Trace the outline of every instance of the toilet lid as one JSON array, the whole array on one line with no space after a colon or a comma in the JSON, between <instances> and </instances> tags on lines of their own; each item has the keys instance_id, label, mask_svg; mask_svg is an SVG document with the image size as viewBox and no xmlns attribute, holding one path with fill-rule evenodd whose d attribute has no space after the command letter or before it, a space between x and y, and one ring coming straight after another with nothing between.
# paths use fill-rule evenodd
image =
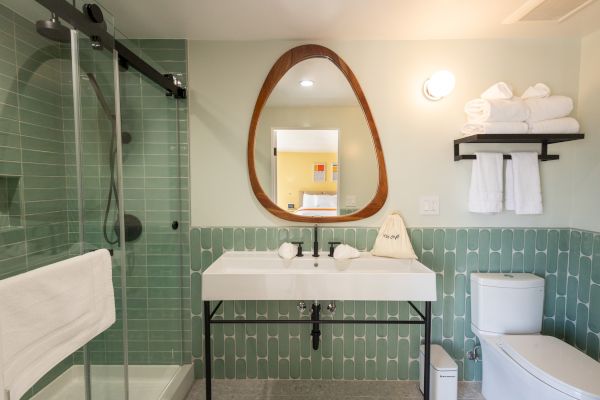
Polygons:
<instances>
[{"instance_id":1,"label":"toilet lid","mask_svg":"<svg viewBox=\"0 0 600 400\"><path fill-rule=\"evenodd\" d=\"M554 337L537 335L507 335L501 337L498 344L514 361L533 375L550 386L577 399L600 399L600 363L564 342Z\"/></svg>"}]
</instances>

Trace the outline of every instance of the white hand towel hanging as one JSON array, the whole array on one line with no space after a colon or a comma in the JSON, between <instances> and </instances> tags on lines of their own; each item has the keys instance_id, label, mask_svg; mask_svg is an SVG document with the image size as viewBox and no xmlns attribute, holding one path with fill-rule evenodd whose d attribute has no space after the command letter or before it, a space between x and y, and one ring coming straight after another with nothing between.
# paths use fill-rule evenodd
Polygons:
<instances>
[{"instance_id":1,"label":"white hand towel hanging","mask_svg":"<svg viewBox=\"0 0 600 400\"><path fill-rule=\"evenodd\" d=\"M8 390L12 399L20 399L29 388L62 360L77 350L112 325L115 321L115 308L111 258L107 250L103 249L62 261L5 279L0 281L0 373L2 377L3 386L0 391Z\"/></svg>"},{"instance_id":2,"label":"white hand towel hanging","mask_svg":"<svg viewBox=\"0 0 600 400\"><path fill-rule=\"evenodd\" d=\"M539 167L538 154L534 152L516 152L511 154L512 162L507 162L506 179L506 196L505 201L507 210L514 210L516 214L522 215L527 214L543 214L543 209Z\"/></svg>"},{"instance_id":3,"label":"white hand towel hanging","mask_svg":"<svg viewBox=\"0 0 600 400\"><path fill-rule=\"evenodd\" d=\"M471 180L469 192L468 206L469 212L480 213L497 213L502 211L503 189L503 179L502 175L503 169L503 155L500 153L495 153L475 152L476 158L473 162Z\"/></svg>"},{"instance_id":4,"label":"white hand towel hanging","mask_svg":"<svg viewBox=\"0 0 600 400\"><path fill-rule=\"evenodd\" d=\"M508 159L506 163L505 176L505 186L504 190L505 196L505 202L504 206L507 211L515 211L514 186L513 167L512 160Z\"/></svg>"}]
</instances>

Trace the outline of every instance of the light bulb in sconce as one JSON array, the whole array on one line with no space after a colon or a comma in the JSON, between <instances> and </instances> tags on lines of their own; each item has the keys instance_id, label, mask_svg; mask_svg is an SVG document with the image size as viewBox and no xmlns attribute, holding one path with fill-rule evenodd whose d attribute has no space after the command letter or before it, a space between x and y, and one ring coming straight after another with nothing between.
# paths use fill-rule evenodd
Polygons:
<instances>
[{"instance_id":1,"label":"light bulb in sconce","mask_svg":"<svg viewBox=\"0 0 600 400\"><path fill-rule=\"evenodd\" d=\"M424 96L428 99L434 101L440 100L445 97L446 97L454 90L456 81L454 75L450 71L444 70L434 72L429 79L424 82L423 89Z\"/></svg>"}]
</instances>

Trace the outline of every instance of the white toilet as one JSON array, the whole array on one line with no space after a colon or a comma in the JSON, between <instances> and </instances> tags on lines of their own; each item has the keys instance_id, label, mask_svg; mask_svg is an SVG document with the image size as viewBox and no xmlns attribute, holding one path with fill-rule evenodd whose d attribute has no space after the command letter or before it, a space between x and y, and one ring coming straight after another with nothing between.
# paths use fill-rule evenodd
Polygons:
<instances>
[{"instance_id":1,"label":"white toilet","mask_svg":"<svg viewBox=\"0 0 600 400\"><path fill-rule=\"evenodd\" d=\"M557 400L580 399L587 400L600 399L600 363L564 342L553 337L540 335L541 330L544 295L544 279L531 274L473 273L471 277L471 308L472 330L478 337L481 343L483 358L482 392L486 400Z\"/></svg>"}]
</instances>

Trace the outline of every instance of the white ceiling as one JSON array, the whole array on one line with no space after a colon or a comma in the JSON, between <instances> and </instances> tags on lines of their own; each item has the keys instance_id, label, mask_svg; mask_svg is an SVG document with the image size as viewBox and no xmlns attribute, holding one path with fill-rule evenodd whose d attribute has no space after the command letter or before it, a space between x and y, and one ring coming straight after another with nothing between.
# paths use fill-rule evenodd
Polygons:
<instances>
[{"instance_id":1,"label":"white ceiling","mask_svg":"<svg viewBox=\"0 0 600 400\"><path fill-rule=\"evenodd\" d=\"M338 152L338 130L288 130L275 130L277 141L276 140L278 152Z\"/></svg>"},{"instance_id":2,"label":"white ceiling","mask_svg":"<svg viewBox=\"0 0 600 400\"><path fill-rule=\"evenodd\" d=\"M269 97L266 107L295 107L318 106L358 106L359 104L350 85L340 70L330 61L326 59L309 59L296 64L282 77ZM304 87L299 84L303 80L310 80L315 83L310 87Z\"/></svg>"},{"instance_id":3,"label":"white ceiling","mask_svg":"<svg viewBox=\"0 0 600 400\"><path fill-rule=\"evenodd\" d=\"M582 36L600 29L600 1L596 1L563 22L522 22L511 25L502 24L503 20L528 1L524 0L217 0L181 0L175 1L153 0L99 0L117 16L117 27L131 38L181 38L201 40L261 40L284 39L314 40L323 39L354 40L379 40L493 38Z\"/></svg>"}]
</instances>

